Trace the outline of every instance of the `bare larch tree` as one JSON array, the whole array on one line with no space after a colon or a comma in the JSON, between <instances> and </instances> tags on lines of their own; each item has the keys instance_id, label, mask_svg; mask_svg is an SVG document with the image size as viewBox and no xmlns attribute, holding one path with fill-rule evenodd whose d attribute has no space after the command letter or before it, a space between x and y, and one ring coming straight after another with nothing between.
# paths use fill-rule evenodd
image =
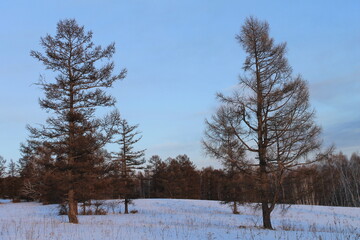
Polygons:
<instances>
[{"instance_id":1,"label":"bare larch tree","mask_svg":"<svg viewBox=\"0 0 360 240\"><path fill-rule=\"evenodd\" d=\"M258 201L262 204L263 228L272 229L270 214L278 201L282 183L285 172L301 164L310 163L306 159L309 153L319 149L321 143L319 139L320 129L314 122L314 111L310 109L307 83L299 76L293 77L291 68L285 56L286 50L286 43L275 44L273 39L269 35L269 24L265 21L260 21L253 17L248 17L245 22L240 33L236 38L247 54L243 67L244 74L239 77L239 87L229 96L217 94L223 105L210 121L206 122L207 128L205 132L204 146L207 152L214 156L227 162L236 163L239 169L254 177ZM238 143L233 143L233 152L227 151L229 138ZM246 152L246 160L242 153L239 148ZM238 153L238 156L232 156L228 154Z\"/></svg>"},{"instance_id":2,"label":"bare larch tree","mask_svg":"<svg viewBox=\"0 0 360 240\"><path fill-rule=\"evenodd\" d=\"M31 51L31 56L43 63L47 69L57 74L54 82L48 82L41 78L39 84L45 93L45 97L39 101L41 107L52 114L47 120L45 124L38 128L28 127L33 138L37 138L51 146L53 160L57 163L56 167L63 172L62 182L66 184L67 196L69 207L68 215L70 223L78 223L77 212L76 189L82 188L79 184L86 172L91 171L91 166L96 166L97 157L95 156L110 139L114 131L113 127L119 118L118 113L110 114L102 118L96 117L95 112L98 107L107 107L115 105L115 99L103 90L112 87L114 82L124 78L126 74L125 68L118 74L113 75L114 63L110 61L106 62L105 59L111 59L115 51L114 43L104 48L95 45L92 41L92 31L85 32L84 27L79 25L74 19L66 19L58 22L57 27L57 32L55 36L46 35L39 42L45 52Z\"/></svg>"},{"instance_id":3,"label":"bare larch tree","mask_svg":"<svg viewBox=\"0 0 360 240\"><path fill-rule=\"evenodd\" d=\"M131 201L131 194L134 192L132 184L133 176L135 169L142 169L141 165L145 164L144 154L145 156L145 150L134 150L134 145L141 140L140 132L137 131L138 125L129 125L126 119L121 119L117 127L118 138L115 142L120 146L120 151L114 154L114 159L113 166L114 164L115 175L120 181L120 186L116 186L120 189L120 194L124 199L124 204L125 208L124 213L128 215L128 206Z\"/></svg>"}]
</instances>

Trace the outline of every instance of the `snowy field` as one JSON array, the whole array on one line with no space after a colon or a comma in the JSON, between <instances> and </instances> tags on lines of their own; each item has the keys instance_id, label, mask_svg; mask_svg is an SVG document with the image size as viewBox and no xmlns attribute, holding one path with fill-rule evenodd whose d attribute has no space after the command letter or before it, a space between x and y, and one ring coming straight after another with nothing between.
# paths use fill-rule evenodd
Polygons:
<instances>
[{"instance_id":1,"label":"snowy field","mask_svg":"<svg viewBox=\"0 0 360 240\"><path fill-rule=\"evenodd\" d=\"M58 209L56 205L42 205L38 203L11 203L4 201L0 204L0 240L7 240L89 240L94 239L105 240L128 239L132 240L161 239L198 239L211 240L216 239L220 240L233 239L292 239L360 239L360 208L353 208L293 205L286 211L280 206L272 213L272 220L275 230L265 230L260 228L262 220L260 211L254 209L248 205L239 207L240 215L234 215L228 207L220 204L216 201L163 199L139 199L129 208L138 210L138 213L128 215L113 213L113 209L109 203L105 207L109 213L101 216L79 216L80 224L76 225L67 223L67 216L58 216ZM118 211L123 209L114 209Z\"/></svg>"}]
</instances>

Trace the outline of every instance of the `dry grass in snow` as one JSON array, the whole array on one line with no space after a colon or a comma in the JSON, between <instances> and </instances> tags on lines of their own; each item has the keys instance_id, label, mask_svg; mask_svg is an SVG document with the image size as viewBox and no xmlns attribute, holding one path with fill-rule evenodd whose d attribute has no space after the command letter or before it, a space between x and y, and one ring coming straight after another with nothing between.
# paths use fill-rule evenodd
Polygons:
<instances>
[{"instance_id":1,"label":"dry grass in snow","mask_svg":"<svg viewBox=\"0 0 360 240\"><path fill-rule=\"evenodd\" d=\"M137 199L130 209L136 209L139 213L126 215L117 213L122 209L111 205L112 200L107 200L104 208L108 211L108 215L99 215L79 216L80 224L76 225L67 223L67 216L58 216L58 205L42 205L38 203L12 203L4 201L0 206L0 240L86 240L97 239L101 240L132 239L179 239L184 240L189 239L216 239L220 240L229 239L307 239L360 239L360 208L355 208L293 205L285 213L280 205L271 216L275 230L267 230L261 229L261 212L254 209L252 205L246 205L239 208L241 214L237 215L232 214L230 209L216 201L164 199Z\"/></svg>"}]
</instances>

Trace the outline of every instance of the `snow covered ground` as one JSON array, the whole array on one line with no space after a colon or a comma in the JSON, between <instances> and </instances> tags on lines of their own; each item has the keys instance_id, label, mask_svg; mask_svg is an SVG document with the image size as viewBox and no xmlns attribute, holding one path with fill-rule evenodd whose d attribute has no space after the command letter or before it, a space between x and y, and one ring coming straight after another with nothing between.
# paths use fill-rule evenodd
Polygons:
<instances>
[{"instance_id":1,"label":"snow covered ground","mask_svg":"<svg viewBox=\"0 0 360 240\"><path fill-rule=\"evenodd\" d=\"M319 239L360 239L360 208L333 207L293 205L286 211L280 206L272 213L272 220L275 230L267 230L261 229L261 212L248 205L240 206L240 215L233 215L228 206L221 205L216 201L167 199L139 199L134 201L135 205L130 206L130 210L136 209L139 213L126 215L112 212L111 203L104 207L110 212L106 215L94 216L79 216L80 224L76 225L67 223L67 216L58 216L58 209L56 205L42 205L38 203L12 203L5 201L0 201L0 240L7 240L89 240L94 239L105 240L128 239L132 240L161 239L198 239L211 240L216 239L220 240L233 239Z\"/></svg>"}]
</instances>

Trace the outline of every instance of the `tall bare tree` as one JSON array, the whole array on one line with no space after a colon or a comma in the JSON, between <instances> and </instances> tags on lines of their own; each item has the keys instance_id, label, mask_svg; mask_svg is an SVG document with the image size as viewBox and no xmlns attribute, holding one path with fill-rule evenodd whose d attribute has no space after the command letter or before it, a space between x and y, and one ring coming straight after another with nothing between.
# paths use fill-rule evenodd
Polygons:
<instances>
[{"instance_id":1,"label":"tall bare tree","mask_svg":"<svg viewBox=\"0 0 360 240\"><path fill-rule=\"evenodd\" d=\"M269 35L269 24L265 21L260 21L253 17L248 17L245 22L240 33L236 38L247 54L243 67L244 74L240 76L239 88L230 96L217 94L223 105L223 110L219 110L207 124L204 145L207 152L227 162L231 161L238 164L238 168L253 173L258 199L261 204L264 228L272 229L270 214L278 200L284 173L290 169L306 163L305 159L309 153L319 149L321 143L319 139L320 129L314 122L314 112L310 109L307 83L299 76L293 77L291 68L285 56L286 50L286 43L275 44L273 39ZM251 161L244 158L229 158L228 154L224 154L223 149L216 146L226 145L226 135L230 135L237 142L234 151L240 146L247 154L247 159L256 158Z\"/></svg>"},{"instance_id":2,"label":"tall bare tree","mask_svg":"<svg viewBox=\"0 0 360 240\"><path fill-rule=\"evenodd\" d=\"M38 84L44 89L45 97L39 100L40 107L53 114L47 120L45 125L39 128L28 127L33 137L47 143L52 152L51 157L55 167L63 173L62 182L66 183L67 195L69 207L68 215L70 223L78 223L77 214L76 189L80 188L79 183L87 171L97 164L94 155L107 143L114 132L113 127L119 117L117 113L113 113L102 119L96 117L95 112L98 107L107 107L115 105L115 99L105 93L104 89L112 87L114 82L124 78L127 70L122 70L119 74L113 75L114 63L110 61L100 65L107 59L111 59L115 51L114 43L104 48L94 45L91 31L85 32L84 27L79 25L74 19L66 19L58 22L57 27L57 32L55 36L46 35L39 42L45 52L31 51L30 55L44 64L46 68L58 74L53 82L48 82L41 78Z\"/></svg>"}]
</instances>

